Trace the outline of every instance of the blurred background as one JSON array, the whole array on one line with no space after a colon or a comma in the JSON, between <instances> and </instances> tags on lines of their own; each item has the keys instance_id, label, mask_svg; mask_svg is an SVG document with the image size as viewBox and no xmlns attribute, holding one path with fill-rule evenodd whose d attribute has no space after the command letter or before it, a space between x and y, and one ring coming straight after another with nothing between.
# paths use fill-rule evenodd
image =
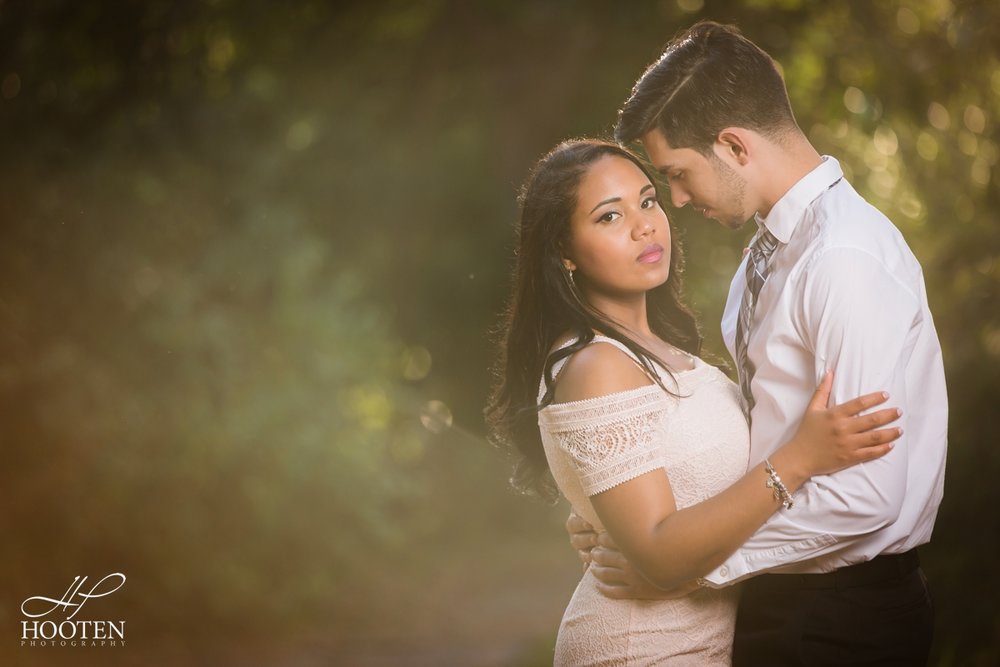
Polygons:
<instances>
[{"instance_id":1,"label":"blurred background","mask_svg":"<svg viewBox=\"0 0 1000 667\"><path fill-rule=\"evenodd\" d=\"M518 187L534 159L564 137L607 134L633 82L671 36L701 17L733 22L781 63L799 123L820 150L838 157L855 186L895 221L922 262L945 356L952 406L947 490L933 543L922 552L939 610L933 665L1000 664L1000 575L994 565L1000 545L1000 455L994 417L1000 392L1000 138L1000 3L948 0L809 2L798 0L475 1L359 2L0 0L0 665L542 665L550 662L555 630L581 569L562 532L566 506L549 507L508 490L509 460L485 442L482 411L491 383L492 337L508 288ZM78 618L127 620L125 648L20 648L21 601L32 595L60 596L77 574L99 579L112 571L128 575L121 591L90 603ZM717 330L726 288L747 238L681 211L671 215L687 246L689 295L701 317L709 351L724 357Z\"/></svg>"}]
</instances>

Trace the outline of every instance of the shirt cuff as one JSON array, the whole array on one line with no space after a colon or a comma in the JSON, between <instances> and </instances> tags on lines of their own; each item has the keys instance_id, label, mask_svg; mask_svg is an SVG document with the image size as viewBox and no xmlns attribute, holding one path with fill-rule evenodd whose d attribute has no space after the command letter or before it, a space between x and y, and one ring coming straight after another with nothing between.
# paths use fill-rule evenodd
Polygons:
<instances>
[{"instance_id":1,"label":"shirt cuff","mask_svg":"<svg viewBox=\"0 0 1000 667\"><path fill-rule=\"evenodd\" d=\"M783 544L766 550L741 548L734 553L720 566L698 581L703 585L714 588L720 588L731 585L755 575L774 570L795 563L801 563L819 554L838 541L833 535L823 534L804 540ZM800 568L801 571L819 571L819 568Z\"/></svg>"}]
</instances>

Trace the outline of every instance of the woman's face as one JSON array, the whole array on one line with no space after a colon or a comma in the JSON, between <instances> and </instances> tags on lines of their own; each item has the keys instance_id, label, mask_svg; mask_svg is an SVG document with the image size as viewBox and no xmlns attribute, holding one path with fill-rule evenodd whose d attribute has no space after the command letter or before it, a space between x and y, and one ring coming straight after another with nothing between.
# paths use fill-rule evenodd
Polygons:
<instances>
[{"instance_id":1,"label":"woman's face","mask_svg":"<svg viewBox=\"0 0 1000 667\"><path fill-rule=\"evenodd\" d=\"M643 293L665 282L669 276L670 253L670 231L666 214L659 204L654 186L639 167L624 157L607 155L594 162L581 180L577 194L577 205L570 221L569 243L564 253L564 264L574 272L574 282L589 296L624 297Z\"/></svg>"}]
</instances>

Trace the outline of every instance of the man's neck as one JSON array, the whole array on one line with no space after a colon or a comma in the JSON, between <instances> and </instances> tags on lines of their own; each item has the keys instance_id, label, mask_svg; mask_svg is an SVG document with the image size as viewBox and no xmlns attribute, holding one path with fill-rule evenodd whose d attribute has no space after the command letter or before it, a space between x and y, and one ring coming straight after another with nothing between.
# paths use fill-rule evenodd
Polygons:
<instances>
[{"instance_id":1,"label":"man's neck","mask_svg":"<svg viewBox=\"0 0 1000 667\"><path fill-rule=\"evenodd\" d=\"M799 181L821 164L822 158L818 152L801 133L795 132L780 143L771 143L764 156L765 169L759 170L763 178L759 186L761 202L758 212L762 217L766 217L775 204Z\"/></svg>"}]
</instances>

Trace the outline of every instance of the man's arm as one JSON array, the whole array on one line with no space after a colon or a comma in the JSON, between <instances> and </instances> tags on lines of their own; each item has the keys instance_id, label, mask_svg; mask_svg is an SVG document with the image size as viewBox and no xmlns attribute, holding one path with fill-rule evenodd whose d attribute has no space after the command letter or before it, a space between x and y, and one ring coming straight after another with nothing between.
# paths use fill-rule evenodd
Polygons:
<instances>
[{"instance_id":1,"label":"man's arm","mask_svg":"<svg viewBox=\"0 0 1000 667\"><path fill-rule=\"evenodd\" d=\"M889 455L828 475L814 477L795 494L795 508L776 513L739 549L705 578L712 585L727 585L769 569L823 556L833 556L896 520L905 494L908 459L906 428L907 404L905 369L912 346L914 328L921 322L920 296L892 275L878 259L860 250L836 249L826 251L809 270L799 314L806 345L814 352L816 378L829 368L836 372L831 402L835 403L862 393L885 389L891 397L887 405L902 408L903 436Z\"/></svg>"}]
</instances>

